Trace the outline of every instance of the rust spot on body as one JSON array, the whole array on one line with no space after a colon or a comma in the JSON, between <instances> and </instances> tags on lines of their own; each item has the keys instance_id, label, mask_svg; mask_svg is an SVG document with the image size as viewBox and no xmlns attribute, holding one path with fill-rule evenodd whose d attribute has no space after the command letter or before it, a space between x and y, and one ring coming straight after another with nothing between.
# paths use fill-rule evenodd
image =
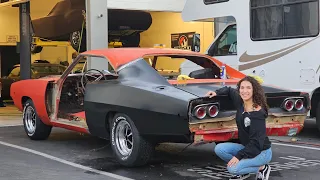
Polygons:
<instances>
[{"instance_id":1,"label":"rust spot on body","mask_svg":"<svg viewBox=\"0 0 320 180\"><path fill-rule=\"evenodd\" d=\"M195 134L195 141L209 142L228 141L232 139L238 138L238 134L236 122L234 115L233 117L219 118L220 121L215 120L209 121L211 120L207 120L200 122L194 123L190 123L189 126L190 131ZM304 114L303 115L281 116L275 116L269 115L266 120L267 128L267 134L270 136L287 136L290 129L296 128L298 133L303 129L304 122L308 115Z\"/></svg>"}]
</instances>

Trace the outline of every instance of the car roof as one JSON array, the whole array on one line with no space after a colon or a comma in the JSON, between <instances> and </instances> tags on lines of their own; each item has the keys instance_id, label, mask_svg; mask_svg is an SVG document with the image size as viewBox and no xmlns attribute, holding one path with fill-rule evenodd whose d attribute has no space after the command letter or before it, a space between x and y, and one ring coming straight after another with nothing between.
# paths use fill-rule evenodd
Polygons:
<instances>
[{"instance_id":1,"label":"car roof","mask_svg":"<svg viewBox=\"0 0 320 180\"><path fill-rule=\"evenodd\" d=\"M192 56L196 56L208 58L212 60L214 59L212 57L200 53L187 50L174 49L166 48L107 48L105 49L89 50L82 53L80 54L83 55L87 55L105 57L111 64L115 70L119 69L121 66L140 58L147 56L162 55L175 55Z\"/></svg>"}]
</instances>

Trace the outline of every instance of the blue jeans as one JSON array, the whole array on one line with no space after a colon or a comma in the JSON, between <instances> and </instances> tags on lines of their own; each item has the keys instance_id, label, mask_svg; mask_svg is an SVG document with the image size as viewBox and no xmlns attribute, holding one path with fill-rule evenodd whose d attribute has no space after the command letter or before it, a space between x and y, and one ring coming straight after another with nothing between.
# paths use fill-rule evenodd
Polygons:
<instances>
[{"instance_id":1,"label":"blue jeans","mask_svg":"<svg viewBox=\"0 0 320 180\"><path fill-rule=\"evenodd\" d=\"M263 151L258 155L255 157L251 159L241 159L235 166L229 167L228 165L227 169L230 174L237 175L241 175L245 174L252 173L256 174L261 166L268 164L271 161L272 157L272 152L271 148L268 149ZM244 147L243 145L235 143L223 143L216 145L214 150L215 150L216 155L220 157L223 160L228 163L237 153L239 151L243 149Z\"/></svg>"}]
</instances>

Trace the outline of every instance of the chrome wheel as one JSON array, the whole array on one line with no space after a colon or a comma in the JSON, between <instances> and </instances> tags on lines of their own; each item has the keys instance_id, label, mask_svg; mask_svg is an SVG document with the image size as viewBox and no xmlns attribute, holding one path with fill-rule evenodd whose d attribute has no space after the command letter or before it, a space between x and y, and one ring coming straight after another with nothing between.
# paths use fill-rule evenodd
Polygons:
<instances>
[{"instance_id":1,"label":"chrome wheel","mask_svg":"<svg viewBox=\"0 0 320 180\"><path fill-rule=\"evenodd\" d=\"M74 44L74 46L78 47L79 45L80 37L81 35L79 31L74 31L76 32L73 32L71 37L72 41L72 44Z\"/></svg>"},{"instance_id":2,"label":"chrome wheel","mask_svg":"<svg viewBox=\"0 0 320 180\"><path fill-rule=\"evenodd\" d=\"M130 125L127 121L122 120L122 121L119 122L116 128L115 135L116 146L119 152L124 156L128 156L131 154L133 147L133 142L132 129Z\"/></svg>"},{"instance_id":3,"label":"chrome wheel","mask_svg":"<svg viewBox=\"0 0 320 180\"><path fill-rule=\"evenodd\" d=\"M36 114L34 109L30 106L28 106L25 111L24 117L25 123L28 133L33 134L34 134L34 133L36 129Z\"/></svg>"}]
</instances>

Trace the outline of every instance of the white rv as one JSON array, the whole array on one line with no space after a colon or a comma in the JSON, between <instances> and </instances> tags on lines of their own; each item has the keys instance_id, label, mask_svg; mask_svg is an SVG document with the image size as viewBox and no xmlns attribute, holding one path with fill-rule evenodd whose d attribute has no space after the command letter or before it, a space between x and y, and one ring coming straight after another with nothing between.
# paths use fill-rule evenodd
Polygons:
<instances>
[{"instance_id":1,"label":"white rv","mask_svg":"<svg viewBox=\"0 0 320 180\"><path fill-rule=\"evenodd\" d=\"M319 20L319 0L187 0L182 13L182 17L184 21L212 21L227 17L232 17L236 22L227 25L217 36L208 49L206 53L231 66L241 71L246 74L252 74L262 77L265 83L285 88L306 92L311 96L312 108L310 112L310 117L315 117L320 131L320 55Z\"/></svg>"}]
</instances>

